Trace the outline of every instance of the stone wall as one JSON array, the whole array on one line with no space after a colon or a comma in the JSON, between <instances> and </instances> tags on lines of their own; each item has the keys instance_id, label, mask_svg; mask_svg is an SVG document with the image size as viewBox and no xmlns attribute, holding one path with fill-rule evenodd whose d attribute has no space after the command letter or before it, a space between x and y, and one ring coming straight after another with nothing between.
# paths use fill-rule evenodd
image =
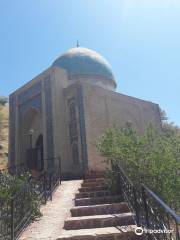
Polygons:
<instances>
[{"instance_id":1,"label":"stone wall","mask_svg":"<svg viewBox=\"0 0 180 240\"><path fill-rule=\"evenodd\" d=\"M114 126L120 127L125 126L126 122L131 122L136 128L139 132L143 132L144 128L149 122L153 122L156 126L160 128L161 124L159 110L159 105L146 101L131 97L115 92L109 91L99 87L84 83L83 86L84 103L85 113L86 139L87 138L88 164L90 169L101 171L107 166L102 162L103 158L99 154L96 149L95 145L95 141L102 135L106 128Z\"/></svg>"},{"instance_id":2,"label":"stone wall","mask_svg":"<svg viewBox=\"0 0 180 240\"><path fill-rule=\"evenodd\" d=\"M102 161L102 157L96 152L95 141L102 135L106 128L114 126L120 127L125 125L129 120L141 133L149 121L153 121L158 127L161 127L159 109L158 105L153 103L124 95L87 82L80 79L74 82L69 79L66 71L56 67L51 67L17 90L10 97L10 152L9 163L17 164L24 160L24 156L22 153L26 147L23 144L25 137L28 145L27 133L31 127L37 131L33 137L33 144L40 133L43 135L44 153L44 158L49 159L53 157L61 157L62 161L62 171L64 175L74 176L82 174L86 170L87 166L91 169L102 171L106 166ZM70 131L69 106L73 100L76 106L76 112L77 136L70 136ZM23 120L25 115L30 109L34 109L37 113L36 119L32 119L33 127L29 118L30 123L22 130L24 124ZM73 163L72 147L75 142L78 146L79 164ZM50 169L52 165L59 166L58 159L45 162L45 167Z\"/></svg>"},{"instance_id":3,"label":"stone wall","mask_svg":"<svg viewBox=\"0 0 180 240\"><path fill-rule=\"evenodd\" d=\"M64 113L65 117L64 121L66 125L64 126L66 126L65 130L67 134L65 139L66 143L66 154L68 155L68 159L66 160L63 159L63 166L64 164L63 170L64 174L62 174L66 177L73 177L82 176L83 172L84 164L84 156L83 147L85 140L82 140L82 117L85 117L84 116L81 103L83 104L83 98L82 100L80 85L79 85L75 83L71 85L64 89L63 93L65 105L65 111ZM74 163L73 160L73 152L72 150L73 144L77 144L78 150L79 159L79 163ZM71 121L70 118L70 104L74 104L75 108L75 112L76 118L73 124ZM74 126L74 131L72 128L70 131L70 124L72 127L72 123Z\"/></svg>"}]
</instances>

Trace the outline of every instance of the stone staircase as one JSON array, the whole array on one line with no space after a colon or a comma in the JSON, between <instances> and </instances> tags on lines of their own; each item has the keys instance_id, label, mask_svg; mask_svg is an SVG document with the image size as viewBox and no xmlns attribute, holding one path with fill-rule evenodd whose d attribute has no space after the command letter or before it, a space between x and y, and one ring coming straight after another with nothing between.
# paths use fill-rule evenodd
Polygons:
<instances>
[{"instance_id":1,"label":"stone staircase","mask_svg":"<svg viewBox=\"0 0 180 240\"><path fill-rule=\"evenodd\" d=\"M136 226L133 219L133 214L129 210L127 203L121 201L121 197L117 195L112 196L108 189L104 179L102 176L97 176L94 178L90 176L84 180L79 191L75 196L75 206L70 210L71 214L71 217L67 219L64 224L64 230L61 236L56 239L63 240L130 240L143 239L143 237L135 234L135 230Z\"/></svg>"}]
</instances>

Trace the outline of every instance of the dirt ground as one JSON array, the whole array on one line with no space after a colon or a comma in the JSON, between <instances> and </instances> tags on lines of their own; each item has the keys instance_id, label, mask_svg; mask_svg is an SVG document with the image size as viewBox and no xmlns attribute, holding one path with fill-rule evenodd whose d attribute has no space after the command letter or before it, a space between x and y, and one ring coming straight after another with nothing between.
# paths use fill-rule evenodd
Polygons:
<instances>
[{"instance_id":1,"label":"dirt ground","mask_svg":"<svg viewBox=\"0 0 180 240\"><path fill-rule=\"evenodd\" d=\"M8 154L8 141L9 125L9 106L7 105L5 106L1 106L0 108L0 112L1 112L3 116L2 121L2 127L0 131L0 169L2 169L6 167L7 166Z\"/></svg>"},{"instance_id":2,"label":"dirt ground","mask_svg":"<svg viewBox=\"0 0 180 240\"><path fill-rule=\"evenodd\" d=\"M42 216L39 220L34 222L27 227L21 235L19 239L20 240L53 240L57 239L61 235L63 228L65 219L70 216L70 210L74 205L74 200L75 194L80 186L82 182L81 180L75 180L71 181L62 181L62 185L59 186L56 191L53 195L53 197L52 201L48 201L47 204L42 206L41 208Z\"/></svg>"}]
</instances>

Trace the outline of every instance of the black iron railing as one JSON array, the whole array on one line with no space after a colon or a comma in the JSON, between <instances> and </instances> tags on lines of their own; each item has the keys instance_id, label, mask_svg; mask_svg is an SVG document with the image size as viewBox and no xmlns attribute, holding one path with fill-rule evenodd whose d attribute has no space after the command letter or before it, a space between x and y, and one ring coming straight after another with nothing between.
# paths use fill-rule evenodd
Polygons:
<instances>
[{"instance_id":1,"label":"black iron railing","mask_svg":"<svg viewBox=\"0 0 180 240\"><path fill-rule=\"evenodd\" d=\"M48 199L52 199L53 192L58 185L61 184L61 161L58 157L59 166L53 169L49 172L43 172L34 177L32 175L25 181L23 185L16 193L11 196L7 198L0 197L0 240L16 240L20 233L24 228L32 219L35 201L38 206L43 203L46 203ZM23 173L23 169L26 171L28 170L24 167L24 169L21 165L15 166L7 169L0 172L0 183L8 187L11 183L9 179L7 174L8 172L14 175Z\"/></svg>"},{"instance_id":2,"label":"black iron railing","mask_svg":"<svg viewBox=\"0 0 180 240\"><path fill-rule=\"evenodd\" d=\"M5 240L7 240L11 239L11 234L12 230L11 228L12 224L11 219L11 213L12 207L11 202L7 201L7 199L5 198L0 198L0 239Z\"/></svg>"},{"instance_id":3,"label":"black iron railing","mask_svg":"<svg viewBox=\"0 0 180 240\"><path fill-rule=\"evenodd\" d=\"M142 227L146 239L151 240L180 240L180 217L152 191L144 185L142 183L140 186L136 187L131 181L125 173L121 166L117 165L112 165L113 172L116 175L117 183L119 187L119 194L121 194L123 200L127 202L131 211L135 214L134 220L138 227Z\"/></svg>"},{"instance_id":4,"label":"black iron railing","mask_svg":"<svg viewBox=\"0 0 180 240\"><path fill-rule=\"evenodd\" d=\"M0 239L5 240L14 240L18 235L25 225L27 223L28 223L31 217L32 213L33 206L32 205L32 194L31 190L30 185L26 183L21 190L20 190L13 196L8 198L0 198Z\"/></svg>"},{"instance_id":5,"label":"black iron railing","mask_svg":"<svg viewBox=\"0 0 180 240\"><path fill-rule=\"evenodd\" d=\"M0 170L0 176L5 175L3 174L9 173L13 175L18 175L20 174L28 171L28 168L26 164L22 163L21 164L13 165L12 165Z\"/></svg>"}]
</instances>

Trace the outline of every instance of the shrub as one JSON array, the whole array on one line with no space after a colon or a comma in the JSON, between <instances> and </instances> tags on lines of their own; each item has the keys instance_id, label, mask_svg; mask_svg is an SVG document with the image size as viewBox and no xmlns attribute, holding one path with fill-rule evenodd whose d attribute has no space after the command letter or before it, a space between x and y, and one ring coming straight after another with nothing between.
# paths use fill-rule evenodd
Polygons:
<instances>
[{"instance_id":1,"label":"shrub","mask_svg":"<svg viewBox=\"0 0 180 240\"><path fill-rule=\"evenodd\" d=\"M8 98L3 96L0 96L0 105L4 105L3 106L8 102Z\"/></svg>"},{"instance_id":2,"label":"shrub","mask_svg":"<svg viewBox=\"0 0 180 240\"><path fill-rule=\"evenodd\" d=\"M142 183L146 185L162 198L164 201L176 210L180 209L180 136L179 132L171 128L166 128L161 131L150 124L141 136L129 123L125 128L115 128L107 129L102 137L97 142L97 147L100 153L105 157L107 162L111 161L120 163L134 184L138 186Z\"/></svg>"},{"instance_id":3,"label":"shrub","mask_svg":"<svg viewBox=\"0 0 180 240\"><path fill-rule=\"evenodd\" d=\"M3 120L2 107L0 104L0 133L1 135L2 124Z\"/></svg>"},{"instance_id":4,"label":"shrub","mask_svg":"<svg viewBox=\"0 0 180 240\"><path fill-rule=\"evenodd\" d=\"M37 195L34 192L30 183L30 177L31 175L27 172L24 173L20 175L10 175L9 173L5 172L6 173L1 173L0 184L0 199L6 199L7 202L14 198L14 199L18 198L19 192L20 194L22 190L26 188L27 190L25 195L25 199L22 199L22 201L27 201L23 204L30 206L28 207L31 208L31 213L32 211L31 218L33 219L37 217L41 216L41 214L39 208L40 200L39 200Z\"/></svg>"}]
</instances>

